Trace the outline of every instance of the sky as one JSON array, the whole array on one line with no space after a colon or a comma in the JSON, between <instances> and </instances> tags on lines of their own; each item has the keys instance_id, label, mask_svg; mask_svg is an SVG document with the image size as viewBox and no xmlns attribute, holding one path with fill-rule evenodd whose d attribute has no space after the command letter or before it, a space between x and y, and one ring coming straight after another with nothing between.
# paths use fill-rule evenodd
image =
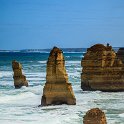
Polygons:
<instances>
[{"instance_id":1,"label":"sky","mask_svg":"<svg viewBox=\"0 0 124 124\"><path fill-rule=\"evenodd\" d=\"M31 49L35 49L52 48L53 46L57 46L63 48L86 48L91 46L97 43L107 44L108 43L114 47L124 47L124 0L0 0L0 49L9 50Z\"/></svg>"}]
</instances>

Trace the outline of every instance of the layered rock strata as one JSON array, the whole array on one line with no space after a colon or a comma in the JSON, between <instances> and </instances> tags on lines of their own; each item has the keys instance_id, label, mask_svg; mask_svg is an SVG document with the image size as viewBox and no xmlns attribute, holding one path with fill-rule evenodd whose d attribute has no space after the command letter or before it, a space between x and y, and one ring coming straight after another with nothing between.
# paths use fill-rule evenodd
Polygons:
<instances>
[{"instance_id":1,"label":"layered rock strata","mask_svg":"<svg viewBox=\"0 0 124 124\"><path fill-rule=\"evenodd\" d=\"M18 62L14 60L13 62L12 60L12 66L14 74L13 76L14 82L15 89L16 88L21 88L23 86L28 86L28 83L26 79L26 75L25 77L22 73L22 65Z\"/></svg>"},{"instance_id":2,"label":"layered rock strata","mask_svg":"<svg viewBox=\"0 0 124 124\"><path fill-rule=\"evenodd\" d=\"M124 65L124 48L120 48L117 53L117 57L121 60L122 60L122 61Z\"/></svg>"},{"instance_id":3,"label":"layered rock strata","mask_svg":"<svg viewBox=\"0 0 124 124\"><path fill-rule=\"evenodd\" d=\"M81 88L84 90L92 90L110 91L124 91L124 66L121 60L117 57L115 52L114 51L111 46L107 45L108 46L105 46L101 44L97 44L91 47L92 48L87 49L87 51L84 57L82 60L81 64L83 68L82 70L81 79Z\"/></svg>"},{"instance_id":4,"label":"layered rock strata","mask_svg":"<svg viewBox=\"0 0 124 124\"><path fill-rule=\"evenodd\" d=\"M74 105L76 104L76 100L73 92L71 84L68 81L68 76L66 72L65 66L65 62L62 50L58 49L60 48L55 47L51 50L47 63L47 67L46 74L47 72L46 78L46 82L43 90L43 94L41 102L41 105L44 106L54 104L54 105L59 104L63 104Z\"/></svg>"},{"instance_id":5,"label":"layered rock strata","mask_svg":"<svg viewBox=\"0 0 124 124\"><path fill-rule=\"evenodd\" d=\"M86 113L86 114L83 119L83 124L107 124L105 114L106 113L102 112L103 111L98 108L94 108L90 110Z\"/></svg>"}]
</instances>

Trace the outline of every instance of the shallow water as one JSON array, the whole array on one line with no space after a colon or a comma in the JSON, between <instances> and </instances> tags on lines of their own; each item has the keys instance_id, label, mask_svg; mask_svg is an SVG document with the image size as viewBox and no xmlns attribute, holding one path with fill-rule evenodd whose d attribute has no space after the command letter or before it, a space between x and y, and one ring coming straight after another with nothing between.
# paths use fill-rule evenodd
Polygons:
<instances>
[{"instance_id":1,"label":"shallow water","mask_svg":"<svg viewBox=\"0 0 124 124\"><path fill-rule=\"evenodd\" d=\"M81 60L83 55L83 53L64 53L66 62L66 67L69 78L69 82L72 83L73 89L76 97L77 103L76 105L62 105L43 107L38 107L38 105L40 105L43 88L45 83L46 69L46 63L49 53L0 53L0 124L36 124L40 123L41 124L82 124L83 117L87 110L94 107L98 107L102 109L106 114L108 124L124 124L124 92L120 92L112 93L96 91L94 92L88 91L86 92L82 91L80 87L81 83L80 78L80 74L82 69L80 65ZM23 87L20 89L14 89L13 82L13 74L11 66L11 61L15 59L23 64L23 70L29 82L29 87Z\"/></svg>"}]
</instances>

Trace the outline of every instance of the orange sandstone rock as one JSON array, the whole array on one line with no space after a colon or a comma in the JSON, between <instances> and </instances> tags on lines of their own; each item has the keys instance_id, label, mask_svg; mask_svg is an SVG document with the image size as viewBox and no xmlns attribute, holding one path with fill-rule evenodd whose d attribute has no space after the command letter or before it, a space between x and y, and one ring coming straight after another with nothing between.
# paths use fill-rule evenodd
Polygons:
<instances>
[{"instance_id":1,"label":"orange sandstone rock","mask_svg":"<svg viewBox=\"0 0 124 124\"><path fill-rule=\"evenodd\" d=\"M106 113L102 112L99 108L94 108L90 110L89 110L84 117L83 122L83 124L107 124L105 114Z\"/></svg>"},{"instance_id":2,"label":"orange sandstone rock","mask_svg":"<svg viewBox=\"0 0 124 124\"><path fill-rule=\"evenodd\" d=\"M13 80L14 78L14 84L15 88L21 88L23 86L28 86L28 83L26 79L26 75L25 77L22 73L22 66L18 61L17 63L14 59L14 61L12 61L12 66L14 73Z\"/></svg>"},{"instance_id":3,"label":"orange sandstone rock","mask_svg":"<svg viewBox=\"0 0 124 124\"><path fill-rule=\"evenodd\" d=\"M41 105L44 106L53 104L57 105L55 104L63 104L63 103L65 104L74 105L76 104L76 100L73 92L72 87L70 83L68 83L68 76L66 72L65 66L65 62L62 50L58 49L60 48L55 47L51 50L47 63L47 69L46 82L43 90L43 94L41 102Z\"/></svg>"},{"instance_id":4,"label":"orange sandstone rock","mask_svg":"<svg viewBox=\"0 0 124 124\"><path fill-rule=\"evenodd\" d=\"M83 68L82 70L81 79L81 88L84 90L93 90L110 91L124 91L124 65L121 60L117 58L116 54L112 48L111 46L105 46L101 44L97 44L91 47L92 48L87 49L87 52L82 60L81 64Z\"/></svg>"}]
</instances>

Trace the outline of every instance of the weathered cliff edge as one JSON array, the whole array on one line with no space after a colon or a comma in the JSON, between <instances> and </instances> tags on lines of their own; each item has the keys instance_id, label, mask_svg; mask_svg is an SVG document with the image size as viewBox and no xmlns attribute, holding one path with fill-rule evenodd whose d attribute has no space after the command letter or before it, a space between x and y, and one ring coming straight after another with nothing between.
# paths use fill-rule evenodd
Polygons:
<instances>
[{"instance_id":1,"label":"weathered cliff edge","mask_svg":"<svg viewBox=\"0 0 124 124\"><path fill-rule=\"evenodd\" d=\"M83 59L82 57L81 66L83 67L81 77L81 87L84 91L87 90L93 91L94 90L106 91L109 92L124 91L124 65L121 60L117 57L115 52L114 51L111 46L107 45L108 46L105 46L101 44L97 44L93 46L92 47L87 49L87 53L85 55Z\"/></svg>"},{"instance_id":2,"label":"weathered cliff edge","mask_svg":"<svg viewBox=\"0 0 124 124\"><path fill-rule=\"evenodd\" d=\"M13 76L14 82L15 89L16 88L21 88L23 86L28 86L28 83L26 79L26 75L25 77L22 73L22 65L18 62L14 60L13 62L12 60L12 66L14 74Z\"/></svg>"},{"instance_id":3,"label":"weathered cliff edge","mask_svg":"<svg viewBox=\"0 0 124 124\"><path fill-rule=\"evenodd\" d=\"M60 48L55 47L51 50L47 63L47 67L46 74L47 72L46 78L46 82L43 90L43 94L41 102L41 106L44 106L54 104L54 105L59 104L63 104L74 105L76 104L76 100L73 92L72 87L70 83L68 83L68 76L66 72L65 66L65 62L62 50L58 49Z\"/></svg>"},{"instance_id":4,"label":"weathered cliff edge","mask_svg":"<svg viewBox=\"0 0 124 124\"><path fill-rule=\"evenodd\" d=\"M124 48L120 48L117 53L117 57L121 60L122 60L122 61L124 65Z\"/></svg>"},{"instance_id":5,"label":"weathered cliff edge","mask_svg":"<svg viewBox=\"0 0 124 124\"><path fill-rule=\"evenodd\" d=\"M105 113L103 112L101 112L103 111L98 108L94 108L90 110L89 110L83 118L83 124L107 124L106 117L105 118Z\"/></svg>"}]
</instances>

